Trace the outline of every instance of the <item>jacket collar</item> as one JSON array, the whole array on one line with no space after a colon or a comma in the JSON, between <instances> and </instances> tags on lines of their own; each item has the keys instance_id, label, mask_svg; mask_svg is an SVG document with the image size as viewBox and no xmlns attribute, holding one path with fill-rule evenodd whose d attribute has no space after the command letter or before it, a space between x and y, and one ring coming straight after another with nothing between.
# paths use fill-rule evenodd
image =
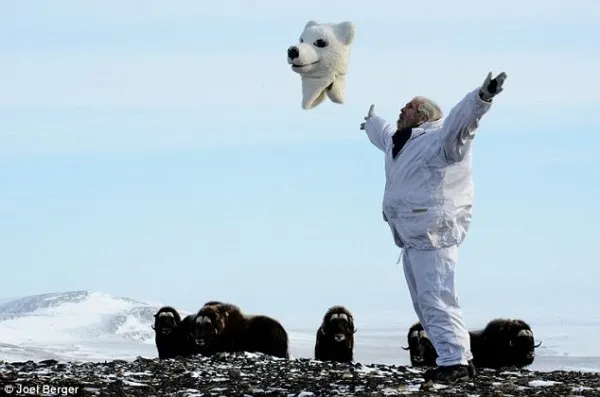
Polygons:
<instances>
[{"instance_id":1,"label":"jacket collar","mask_svg":"<svg viewBox=\"0 0 600 397\"><path fill-rule=\"evenodd\" d=\"M443 118L438 120L424 123L419 126L412 129L412 133L410 138L408 139L410 140L415 138L431 130L433 130L437 129L442 126L443 122Z\"/></svg>"}]
</instances>

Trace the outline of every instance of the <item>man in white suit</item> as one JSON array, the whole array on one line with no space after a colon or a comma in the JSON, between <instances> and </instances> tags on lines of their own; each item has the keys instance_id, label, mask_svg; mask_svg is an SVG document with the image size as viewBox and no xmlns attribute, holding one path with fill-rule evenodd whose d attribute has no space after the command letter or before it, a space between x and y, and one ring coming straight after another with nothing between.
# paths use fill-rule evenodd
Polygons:
<instances>
[{"instance_id":1,"label":"man in white suit","mask_svg":"<svg viewBox=\"0 0 600 397\"><path fill-rule=\"evenodd\" d=\"M395 127L376 115L372 104L362 126L371 142L385 154L385 172L386 180L382 206L383 218L389 225L396 245L400 248L404 272L416 314L437 351L437 368L425 372L425 381L452 382L474 376L468 330L463 321L454 283L454 273L458 260L458 247L465 239L471 222L473 193L471 150L474 136L480 120L491 107L493 97L502 91L506 74L502 73L493 78L490 72L481 86L471 91L453 108L444 120L440 107L428 98L415 97L402 108Z\"/></svg>"}]
</instances>

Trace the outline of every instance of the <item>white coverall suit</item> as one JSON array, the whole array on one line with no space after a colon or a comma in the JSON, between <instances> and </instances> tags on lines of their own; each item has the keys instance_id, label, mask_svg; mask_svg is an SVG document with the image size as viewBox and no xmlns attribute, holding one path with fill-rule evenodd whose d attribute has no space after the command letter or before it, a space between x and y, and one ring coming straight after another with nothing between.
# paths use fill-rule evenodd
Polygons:
<instances>
[{"instance_id":1,"label":"white coverall suit","mask_svg":"<svg viewBox=\"0 0 600 397\"><path fill-rule=\"evenodd\" d=\"M471 145L479 121L492 105L480 98L477 89L467 94L450 112L445 119L425 123L412 130L412 135L394 160L392 156L393 136L397 127L374 115L365 122L365 131L370 141L385 154L385 172L386 180L382 206L383 217L390 227L395 243L402 251L401 256L406 279L415 311L438 354L437 366L465 364L472 358L468 330L463 321L454 285L454 272L458 259L458 247L464 241L471 222L473 193L471 158Z\"/></svg>"}]
</instances>

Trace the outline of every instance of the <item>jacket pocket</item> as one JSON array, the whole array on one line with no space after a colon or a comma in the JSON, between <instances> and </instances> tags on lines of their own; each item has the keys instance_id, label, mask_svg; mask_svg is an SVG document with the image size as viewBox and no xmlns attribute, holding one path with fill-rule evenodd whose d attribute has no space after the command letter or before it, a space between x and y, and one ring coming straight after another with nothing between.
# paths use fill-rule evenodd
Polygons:
<instances>
[{"instance_id":1,"label":"jacket pocket","mask_svg":"<svg viewBox=\"0 0 600 397\"><path fill-rule=\"evenodd\" d=\"M396 220L398 233L406 246L420 249L433 248L437 245L436 228L436 214L428 208L414 208L407 211L403 211L397 214L398 216Z\"/></svg>"}]
</instances>

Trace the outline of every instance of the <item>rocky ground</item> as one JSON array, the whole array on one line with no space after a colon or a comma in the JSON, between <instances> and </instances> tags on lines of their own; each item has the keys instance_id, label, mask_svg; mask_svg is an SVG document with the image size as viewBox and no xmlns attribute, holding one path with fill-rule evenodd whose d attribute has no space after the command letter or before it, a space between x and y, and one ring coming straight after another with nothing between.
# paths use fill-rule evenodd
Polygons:
<instances>
[{"instance_id":1,"label":"rocky ground","mask_svg":"<svg viewBox=\"0 0 600 397\"><path fill-rule=\"evenodd\" d=\"M140 358L134 361L115 361L103 363L61 363L54 361L0 363L0 396L31 395L62 396L142 396L147 397L188 396L291 396L297 397L320 396L462 396L466 397L507 396L600 396L600 374L556 371L547 373L512 370L495 371L489 370L481 371L476 379L453 385L423 384L422 370L398 366L323 363L306 359L275 359L256 354L222 355L210 358L201 357L173 360L148 359Z\"/></svg>"}]
</instances>

